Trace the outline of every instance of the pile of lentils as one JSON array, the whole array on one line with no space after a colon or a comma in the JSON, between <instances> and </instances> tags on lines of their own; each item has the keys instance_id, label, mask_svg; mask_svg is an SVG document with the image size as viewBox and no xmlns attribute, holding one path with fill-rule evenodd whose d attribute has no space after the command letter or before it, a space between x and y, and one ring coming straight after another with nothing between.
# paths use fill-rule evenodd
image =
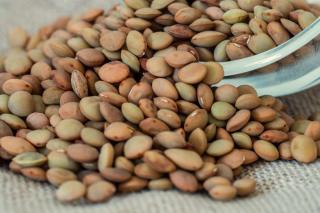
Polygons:
<instances>
[{"instance_id":1,"label":"pile of lentils","mask_svg":"<svg viewBox=\"0 0 320 213\"><path fill-rule=\"evenodd\" d=\"M314 19L313 9L302 0L281 0L261 1L203 0L190 3L180 0L125 0L126 6L117 5L107 12L101 9L91 9L76 17L62 17L29 36L21 27L14 28L9 33L10 51L0 59L0 156L3 165L9 165L10 170L36 181L46 181L57 187L56 198L63 202L77 201L84 198L90 202L104 202L117 193L126 193L144 190L167 190L175 188L183 192L193 193L205 190L214 200L230 200L238 196L247 196L255 191L256 183L253 179L239 177L244 167L257 161L295 160L302 163L311 163L318 158L320 143L320 114L316 113L308 120L304 118L295 119L285 112L286 105L280 100L268 95L258 97L256 90L247 84L237 87L231 85L215 86L224 76L223 68L217 61L216 55L234 59L260 52L279 43L277 29L283 31L304 28ZM246 46L234 42L238 39L254 32ZM218 45L213 54L211 48Z\"/></svg>"}]
</instances>

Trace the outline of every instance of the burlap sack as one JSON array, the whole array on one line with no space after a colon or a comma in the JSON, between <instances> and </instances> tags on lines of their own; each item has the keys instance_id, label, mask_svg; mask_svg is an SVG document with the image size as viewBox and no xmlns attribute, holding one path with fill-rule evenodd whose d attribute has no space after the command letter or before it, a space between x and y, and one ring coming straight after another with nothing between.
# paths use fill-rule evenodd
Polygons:
<instances>
[{"instance_id":1,"label":"burlap sack","mask_svg":"<svg viewBox=\"0 0 320 213\"><path fill-rule=\"evenodd\" d=\"M199 193L190 195L173 190L166 192L153 192L147 191L125 195L117 196L106 203L94 205L88 204L68 205L57 202L54 197L54 188L46 184L38 183L12 173L5 169L0 169L0 213L60 213L64 212L73 213L156 213L160 212L169 213L223 213L242 213L271 212L269 213L288 212L306 213L313 212L320 212L320 161L309 165L303 165L292 162L278 162L272 163L261 162L245 169L243 175L257 179L258 185L257 192L249 198L239 199L229 202L219 202L211 200L207 195ZM117 0L0 0L0 49L5 48L6 38L6 32L12 25L20 25L32 32L40 26L49 22L59 15L76 14L90 7L101 7L106 8ZM290 106L290 112L296 114L309 114L320 109L320 87L302 93L282 99Z\"/></svg>"}]
</instances>

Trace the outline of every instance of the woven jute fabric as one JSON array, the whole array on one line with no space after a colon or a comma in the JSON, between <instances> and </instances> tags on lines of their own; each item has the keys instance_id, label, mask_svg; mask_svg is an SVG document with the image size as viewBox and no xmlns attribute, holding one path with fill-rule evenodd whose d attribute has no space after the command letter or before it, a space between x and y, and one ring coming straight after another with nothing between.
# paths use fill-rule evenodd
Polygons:
<instances>
[{"instance_id":1,"label":"woven jute fabric","mask_svg":"<svg viewBox=\"0 0 320 213\"><path fill-rule=\"evenodd\" d=\"M108 202L100 204L90 204L86 203L74 204L62 204L56 201L54 195L55 189L48 184L31 181L19 175L14 174L3 167L0 170L0 213L60 213L64 212L73 213L167 213L243 213L269 212L274 213L282 212L301 213L320 212L320 161L307 165L303 165L293 162L278 161L272 163L260 162L245 169L242 175L258 180L257 192L250 197L229 202L219 202L211 200L205 193L190 194L182 193L175 190L165 192L149 191L116 196ZM39 27L53 20L60 15L77 14L88 8L97 7L107 8L118 1L112 0L0 0L0 49L6 48L6 31L12 26L18 25L26 28L29 32L33 32ZM284 102L288 105L290 114L303 114L308 115L316 111L320 111L320 86L306 92L283 98Z\"/></svg>"}]
</instances>

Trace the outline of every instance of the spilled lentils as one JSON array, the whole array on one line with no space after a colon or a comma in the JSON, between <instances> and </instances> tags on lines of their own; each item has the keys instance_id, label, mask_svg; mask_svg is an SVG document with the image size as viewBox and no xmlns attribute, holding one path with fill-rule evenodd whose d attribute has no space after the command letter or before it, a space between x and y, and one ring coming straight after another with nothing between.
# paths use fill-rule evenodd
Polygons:
<instances>
[{"instance_id":1,"label":"spilled lentils","mask_svg":"<svg viewBox=\"0 0 320 213\"><path fill-rule=\"evenodd\" d=\"M260 53L286 41L312 23L319 14L319 7L306 4L304 0L238 1L226 0L218 1L132 0L125 0L125 6L116 5L107 11L97 8L88 10L75 17L62 17L31 35L19 27L12 29L8 34L11 50L0 58L0 160L9 165L10 170L36 181L46 181L57 187L56 198L63 202L73 202L85 199L94 203L107 201L118 193L126 193L144 190L168 190L174 188L187 193L206 191L212 199L225 201L249 195L255 191L256 183L253 179L239 177L243 167L257 161L293 160L303 163L312 163L320 154L320 117L318 112L308 118L294 119L285 112L286 106L280 100L270 96L259 97L253 87L246 85L237 87L230 85L216 86L224 77L223 67L217 62L237 59Z\"/></svg>"}]
</instances>

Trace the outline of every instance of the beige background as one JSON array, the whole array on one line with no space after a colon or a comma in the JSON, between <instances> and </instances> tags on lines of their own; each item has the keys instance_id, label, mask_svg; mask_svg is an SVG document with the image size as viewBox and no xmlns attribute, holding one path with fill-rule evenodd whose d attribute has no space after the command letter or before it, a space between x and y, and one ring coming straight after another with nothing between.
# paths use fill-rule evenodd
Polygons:
<instances>
[{"instance_id":1,"label":"beige background","mask_svg":"<svg viewBox=\"0 0 320 213\"><path fill-rule=\"evenodd\" d=\"M163 192L145 192L118 196L106 203L94 205L81 203L74 205L61 204L54 199L54 188L46 184L37 183L20 176L11 173L4 168L0 169L0 212L13 213L54 213L58 212L81 213L89 212L94 213L102 212L109 213L154 213L158 212L187 213L191 212L206 213L224 212L228 213L235 212L239 213L264 212L276 213L281 212L320 212L320 161L309 165L301 165L294 162L288 162L269 163L261 162L244 170L244 175L258 179L258 188L256 193L251 197L224 203L210 200L205 194L200 193L191 195L175 191ZM30 32L62 15L71 14L77 14L89 7L100 7L107 8L115 0L15 0L0 0L0 49L4 50L6 41L5 35L10 26L17 25L23 26ZM296 114L309 114L320 109L320 92L319 87L303 93L282 99L290 105L290 111Z\"/></svg>"}]
</instances>

